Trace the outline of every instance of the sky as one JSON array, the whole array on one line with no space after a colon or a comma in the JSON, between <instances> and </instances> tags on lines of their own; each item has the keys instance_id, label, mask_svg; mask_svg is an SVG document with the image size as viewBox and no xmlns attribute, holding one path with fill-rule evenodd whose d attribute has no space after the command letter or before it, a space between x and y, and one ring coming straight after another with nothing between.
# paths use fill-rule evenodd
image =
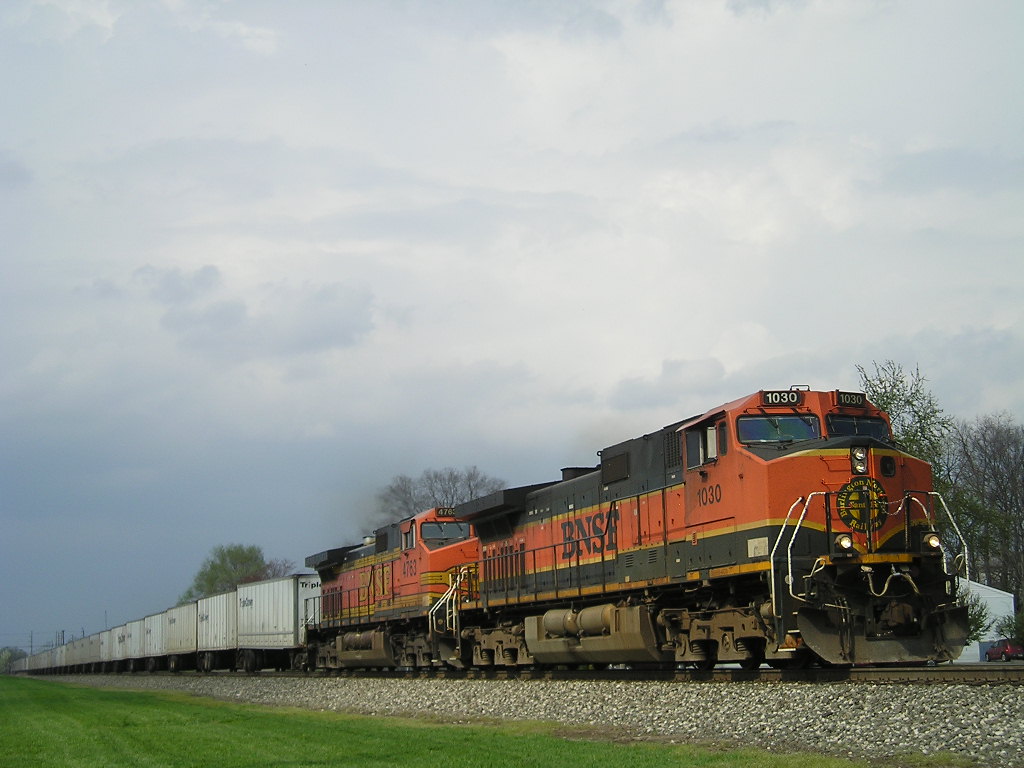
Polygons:
<instances>
[{"instance_id":1,"label":"sky","mask_svg":"<svg viewBox=\"0 0 1024 768\"><path fill-rule=\"evenodd\" d=\"M965 419L1002 411L1024 422L1024 7L1018 0L868 0L412 1L8 0L0 15L0 646L95 632L172 606L213 546L241 542L301 566L307 555L359 540L381 489L394 475L473 465L513 486L557 479L560 467L593 465L599 449L764 388L859 389L857 366L888 360L922 373L946 414Z\"/></svg>"}]
</instances>

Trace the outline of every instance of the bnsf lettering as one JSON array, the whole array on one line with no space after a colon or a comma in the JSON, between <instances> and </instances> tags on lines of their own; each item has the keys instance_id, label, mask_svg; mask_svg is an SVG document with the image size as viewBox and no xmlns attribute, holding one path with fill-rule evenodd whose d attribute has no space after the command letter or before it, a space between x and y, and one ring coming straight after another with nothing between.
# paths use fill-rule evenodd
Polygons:
<instances>
[{"instance_id":1,"label":"bnsf lettering","mask_svg":"<svg viewBox=\"0 0 1024 768\"><path fill-rule=\"evenodd\" d=\"M589 554L596 554L617 549L617 526L619 519L618 510L612 510L607 514L600 512L588 517L562 523L563 546L561 552L562 559L570 559L581 556L585 552Z\"/></svg>"}]
</instances>

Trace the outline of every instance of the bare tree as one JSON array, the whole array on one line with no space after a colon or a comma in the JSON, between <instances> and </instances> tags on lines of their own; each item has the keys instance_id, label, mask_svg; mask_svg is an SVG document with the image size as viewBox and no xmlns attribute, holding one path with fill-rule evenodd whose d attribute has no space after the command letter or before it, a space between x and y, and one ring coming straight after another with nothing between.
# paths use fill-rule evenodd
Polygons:
<instances>
[{"instance_id":1,"label":"bare tree","mask_svg":"<svg viewBox=\"0 0 1024 768\"><path fill-rule=\"evenodd\" d=\"M474 465L458 470L451 467L424 470L417 479L404 474L395 476L389 484L378 493L378 504L372 523L404 518L433 507L448 507L487 495L503 488L506 484L503 480L489 476Z\"/></svg>"},{"instance_id":2,"label":"bare tree","mask_svg":"<svg viewBox=\"0 0 1024 768\"><path fill-rule=\"evenodd\" d=\"M990 585L1013 593L1019 602L1024 594L1024 426L1018 425L1010 415L1003 413L978 417L974 422L958 422L955 426L956 461L953 465L954 497L965 523L965 535L969 540L973 570Z\"/></svg>"}]
</instances>

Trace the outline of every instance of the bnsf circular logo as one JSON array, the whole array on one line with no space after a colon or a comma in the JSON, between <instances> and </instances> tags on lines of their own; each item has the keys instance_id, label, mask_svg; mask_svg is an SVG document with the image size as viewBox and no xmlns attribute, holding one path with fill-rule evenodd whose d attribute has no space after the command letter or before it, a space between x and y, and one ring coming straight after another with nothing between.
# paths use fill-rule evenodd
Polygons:
<instances>
[{"instance_id":1,"label":"bnsf circular logo","mask_svg":"<svg viewBox=\"0 0 1024 768\"><path fill-rule=\"evenodd\" d=\"M840 518L852 530L863 532L879 529L888 511L888 500L883 487L876 479L865 477L859 477L846 484L838 493L837 506Z\"/></svg>"}]
</instances>

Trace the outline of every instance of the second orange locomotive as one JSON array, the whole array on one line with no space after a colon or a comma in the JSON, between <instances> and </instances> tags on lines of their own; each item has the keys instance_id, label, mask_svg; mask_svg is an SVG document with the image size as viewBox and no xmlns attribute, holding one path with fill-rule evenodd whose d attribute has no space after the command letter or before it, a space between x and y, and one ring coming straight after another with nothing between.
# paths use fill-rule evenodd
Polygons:
<instances>
[{"instance_id":1,"label":"second orange locomotive","mask_svg":"<svg viewBox=\"0 0 1024 768\"><path fill-rule=\"evenodd\" d=\"M708 668L719 662L796 667L816 660L838 664L919 663L956 658L966 641L966 609L956 598L956 575L939 534L938 515L948 513L932 491L930 466L894 445L887 418L860 393L795 389L760 392L600 451L599 466L564 470L561 481L501 491L445 510L433 510L379 529L372 541L306 559L321 575L324 597L312 641L320 667L395 666L689 665Z\"/></svg>"}]
</instances>

